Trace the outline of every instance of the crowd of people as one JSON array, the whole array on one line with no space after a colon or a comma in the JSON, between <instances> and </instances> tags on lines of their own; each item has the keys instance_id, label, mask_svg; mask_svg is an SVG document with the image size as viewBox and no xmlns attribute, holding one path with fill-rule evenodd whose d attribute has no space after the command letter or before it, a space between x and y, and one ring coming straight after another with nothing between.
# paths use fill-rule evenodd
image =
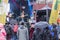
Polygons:
<instances>
[{"instance_id":1,"label":"crowd of people","mask_svg":"<svg viewBox=\"0 0 60 40\"><path fill-rule=\"evenodd\" d=\"M22 21L20 21L19 23L15 19L10 20L10 22L5 23L5 25L2 24L2 23L0 23L0 40L60 40L60 26L59 23L55 24L53 22L52 25L49 24L48 26L46 26L45 28L43 28L43 30L41 28L38 28L41 27L41 26L38 27L38 26L35 26L36 23L35 22L32 22L30 23L30 28L29 28L26 26L26 23ZM15 20L14 22L13 20ZM35 27L37 27L36 29ZM39 25L39 24L38 24ZM43 26L42 27L43 27Z\"/></svg>"},{"instance_id":2,"label":"crowd of people","mask_svg":"<svg viewBox=\"0 0 60 40\"><path fill-rule=\"evenodd\" d=\"M46 23L42 21L42 22L35 22L35 20L33 20L33 18L31 19L31 21L27 23L24 21L24 19L20 21L16 20L15 18L12 17L9 17L7 16L7 19L5 25L3 25L2 23L0 23L0 40L60 40L60 24L57 22L57 24L53 23L52 24ZM33 20L33 21L32 20Z\"/></svg>"}]
</instances>

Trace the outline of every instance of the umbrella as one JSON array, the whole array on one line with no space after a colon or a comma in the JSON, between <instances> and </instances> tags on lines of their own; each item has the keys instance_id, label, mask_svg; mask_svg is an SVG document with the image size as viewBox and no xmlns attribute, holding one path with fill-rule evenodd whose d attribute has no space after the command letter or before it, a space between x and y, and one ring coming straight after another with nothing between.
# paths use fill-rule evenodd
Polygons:
<instances>
[{"instance_id":1,"label":"umbrella","mask_svg":"<svg viewBox=\"0 0 60 40\"><path fill-rule=\"evenodd\" d=\"M45 29L43 28L48 27L49 24L47 22L41 21L35 24L35 28Z\"/></svg>"},{"instance_id":2,"label":"umbrella","mask_svg":"<svg viewBox=\"0 0 60 40\"><path fill-rule=\"evenodd\" d=\"M14 19L11 19L10 22L10 24L14 24L18 22Z\"/></svg>"}]
</instances>

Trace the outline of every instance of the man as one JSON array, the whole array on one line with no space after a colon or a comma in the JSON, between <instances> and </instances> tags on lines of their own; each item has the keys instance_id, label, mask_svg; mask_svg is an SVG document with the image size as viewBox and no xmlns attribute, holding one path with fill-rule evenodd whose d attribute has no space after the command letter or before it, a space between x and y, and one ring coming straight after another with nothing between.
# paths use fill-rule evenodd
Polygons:
<instances>
[{"instance_id":1,"label":"man","mask_svg":"<svg viewBox=\"0 0 60 40\"><path fill-rule=\"evenodd\" d=\"M56 26L58 37L59 40L60 40L60 25L57 21L57 28Z\"/></svg>"},{"instance_id":2,"label":"man","mask_svg":"<svg viewBox=\"0 0 60 40\"><path fill-rule=\"evenodd\" d=\"M60 12L59 10L59 15L57 21L57 26L56 29L57 27L57 32L59 40L60 40Z\"/></svg>"}]
</instances>

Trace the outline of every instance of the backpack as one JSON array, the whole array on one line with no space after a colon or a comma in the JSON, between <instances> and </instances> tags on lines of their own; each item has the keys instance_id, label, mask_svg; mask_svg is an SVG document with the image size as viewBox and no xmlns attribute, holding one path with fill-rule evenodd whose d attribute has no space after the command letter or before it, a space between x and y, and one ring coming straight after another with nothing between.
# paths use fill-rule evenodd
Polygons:
<instances>
[{"instance_id":1,"label":"backpack","mask_svg":"<svg viewBox=\"0 0 60 40\"><path fill-rule=\"evenodd\" d=\"M43 36L44 40L50 40L51 35L50 32L49 28L47 27L45 28L44 28L43 32Z\"/></svg>"},{"instance_id":2,"label":"backpack","mask_svg":"<svg viewBox=\"0 0 60 40\"><path fill-rule=\"evenodd\" d=\"M38 29L35 29L33 33L32 40L42 40L43 39L42 35L43 36L40 28L36 28Z\"/></svg>"},{"instance_id":3,"label":"backpack","mask_svg":"<svg viewBox=\"0 0 60 40\"><path fill-rule=\"evenodd\" d=\"M52 25L48 25L50 26L48 27L50 31L51 36L53 37L54 36L53 27Z\"/></svg>"},{"instance_id":4,"label":"backpack","mask_svg":"<svg viewBox=\"0 0 60 40\"><path fill-rule=\"evenodd\" d=\"M13 31L16 32L17 32L18 28L18 25L14 25Z\"/></svg>"}]
</instances>

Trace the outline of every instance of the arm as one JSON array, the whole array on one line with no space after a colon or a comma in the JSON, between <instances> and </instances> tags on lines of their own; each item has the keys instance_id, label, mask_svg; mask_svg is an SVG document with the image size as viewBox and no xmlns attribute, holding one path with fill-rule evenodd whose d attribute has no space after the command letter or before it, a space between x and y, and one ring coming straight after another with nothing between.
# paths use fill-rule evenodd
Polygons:
<instances>
[{"instance_id":1,"label":"arm","mask_svg":"<svg viewBox=\"0 0 60 40\"><path fill-rule=\"evenodd\" d=\"M17 35L17 39L19 39L19 30L18 28Z\"/></svg>"},{"instance_id":2,"label":"arm","mask_svg":"<svg viewBox=\"0 0 60 40\"><path fill-rule=\"evenodd\" d=\"M5 37L6 36L6 32L4 28L2 31L2 33Z\"/></svg>"},{"instance_id":3,"label":"arm","mask_svg":"<svg viewBox=\"0 0 60 40\"><path fill-rule=\"evenodd\" d=\"M29 36L28 29L27 30L27 40L29 40Z\"/></svg>"}]
</instances>

